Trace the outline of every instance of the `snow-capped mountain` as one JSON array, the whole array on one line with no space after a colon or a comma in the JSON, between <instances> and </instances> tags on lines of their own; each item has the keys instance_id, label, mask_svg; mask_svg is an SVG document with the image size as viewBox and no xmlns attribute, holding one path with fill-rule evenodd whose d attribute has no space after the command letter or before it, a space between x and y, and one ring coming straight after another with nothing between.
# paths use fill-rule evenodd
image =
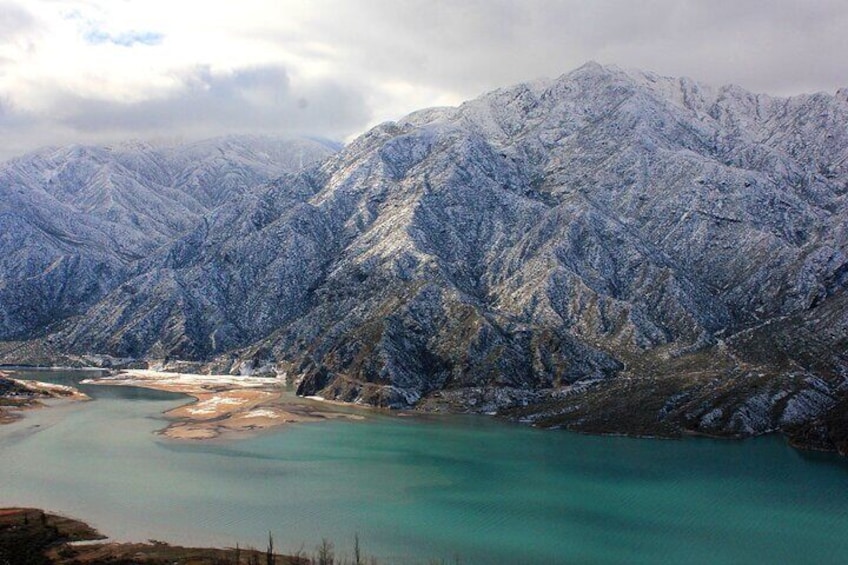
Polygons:
<instances>
[{"instance_id":1,"label":"snow-capped mountain","mask_svg":"<svg viewBox=\"0 0 848 565\"><path fill-rule=\"evenodd\" d=\"M210 210L279 175L310 165L332 153L333 148L315 141L300 139L286 140L246 136L235 136L170 147L158 147L137 143L114 148L77 146L42 150L0 165L0 339L27 337L72 314L81 313L129 275L132 265L158 248L169 243L197 224Z\"/></svg>"},{"instance_id":2,"label":"snow-capped mountain","mask_svg":"<svg viewBox=\"0 0 848 565\"><path fill-rule=\"evenodd\" d=\"M455 108L430 109L376 127L316 167L282 177L204 214L190 231L135 263L133 273L79 316L49 333L51 347L64 353L193 361L215 371L274 371L298 380L300 393L390 406L495 412L543 426L565 426L592 431L671 435L686 431L722 435L746 435L781 430L807 446L848 448L843 417L848 361L848 96L845 92L781 98L752 94L734 86L713 88L692 81L590 64L561 77L498 90Z\"/></svg>"}]
</instances>

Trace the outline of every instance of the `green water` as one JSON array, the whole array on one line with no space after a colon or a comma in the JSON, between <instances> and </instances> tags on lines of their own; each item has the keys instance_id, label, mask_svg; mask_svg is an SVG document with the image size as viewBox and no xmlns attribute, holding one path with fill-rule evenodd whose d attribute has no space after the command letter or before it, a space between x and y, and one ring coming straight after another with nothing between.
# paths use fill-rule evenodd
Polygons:
<instances>
[{"instance_id":1,"label":"green water","mask_svg":"<svg viewBox=\"0 0 848 565\"><path fill-rule=\"evenodd\" d=\"M337 543L337 553L351 554L353 536L357 532L367 553L379 556L382 563L425 563L432 559L478 563L845 563L848 548L848 463L835 457L802 455L774 437L741 442L704 440L668 441L583 436L508 425L483 417L424 420L376 416L361 422L340 421L300 425L237 441L186 444L163 440L151 433L165 425L158 414L185 401L176 395L115 387L87 387L96 401L30 413L24 421L0 428L0 505L34 505L80 517L118 539L158 539L188 544L264 546L269 529L282 550L313 550L323 536ZM83 375L51 373L35 375L43 380L74 381Z\"/></svg>"}]
</instances>

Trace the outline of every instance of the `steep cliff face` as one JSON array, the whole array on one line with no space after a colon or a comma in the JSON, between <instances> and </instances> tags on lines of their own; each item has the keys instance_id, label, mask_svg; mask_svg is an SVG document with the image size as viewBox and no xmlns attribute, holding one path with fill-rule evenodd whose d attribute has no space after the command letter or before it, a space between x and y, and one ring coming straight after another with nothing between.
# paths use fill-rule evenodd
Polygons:
<instances>
[{"instance_id":1,"label":"steep cliff face","mask_svg":"<svg viewBox=\"0 0 848 565\"><path fill-rule=\"evenodd\" d=\"M848 256L848 104L844 96L812 95L783 99L590 64L560 78L498 90L455 108L430 109L374 128L314 169L284 176L204 215L191 231L136 264L131 277L50 336L53 346L66 353L191 360L217 371L277 371L298 380L300 393L389 406L496 412L541 426L565 426L594 431L674 435L683 431L744 436L778 429L833 445L848 373Z\"/></svg>"},{"instance_id":2,"label":"steep cliff face","mask_svg":"<svg viewBox=\"0 0 848 565\"><path fill-rule=\"evenodd\" d=\"M0 165L0 339L23 338L45 332L47 328L66 317L83 312L132 273L133 265L163 245L169 244L198 223L212 209L281 174L304 167L334 152L330 147L314 141L235 136L168 148L131 144L119 147L72 147L43 150Z\"/></svg>"}]
</instances>

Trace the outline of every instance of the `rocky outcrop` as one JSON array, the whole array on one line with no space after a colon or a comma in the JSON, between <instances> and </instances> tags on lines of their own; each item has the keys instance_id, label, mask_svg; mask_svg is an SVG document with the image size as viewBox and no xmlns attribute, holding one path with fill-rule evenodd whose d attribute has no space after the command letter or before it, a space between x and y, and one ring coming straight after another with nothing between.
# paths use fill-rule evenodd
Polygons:
<instances>
[{"instance_id":1,"label":"rocky outcrop","mask_svg":"<svg viewBox=\"0 0 848 565\"><path fill-rule=\"evenodd\" d=\"M824 422L842 403L848 373L846 287L848 280L848 103L825 93L784 99L591 64L558 78L499 90L454 108L430 109L374 128L313 169L288 175L210 211L185 236L149 255L132 274L84 312L49 335L64 353L191 361L215 371L276 371L298 381L300 393L393 407L493 412L538 425L614 433L752 435Z\"/></svg>"}]
</instances>

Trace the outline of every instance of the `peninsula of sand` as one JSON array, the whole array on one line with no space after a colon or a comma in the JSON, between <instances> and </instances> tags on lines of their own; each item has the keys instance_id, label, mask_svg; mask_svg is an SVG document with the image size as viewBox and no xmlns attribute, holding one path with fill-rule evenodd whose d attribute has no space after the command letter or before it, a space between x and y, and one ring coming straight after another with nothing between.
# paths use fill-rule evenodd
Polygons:
<instances>
[{"instance_id":1,"label":"peninsula of sand","mask_svg":"<svg viewBox=\"0 0 848 565\"><path fill-rule=\"evenodd\" d=\"M202 440L275 427L296 422L312 422L335 418L362 419L358 414L329 410L329 405L310 399L304 399L285 392L283 382L278 378L178 373L139 369L123 371L116 375L83 380L81 384L139 387L186 394L194 398L195 402L168 411L164 414L172 423L159 433L173 439L190 440Z\"/></svg>"},{"instance_id":2,"label":"peninsula of sand","mask_svg":"<svg viewBox=\"0 0 848 565\"><path fill-rule=\"evenodd\" d=\"M73 387L30 380L14 379L9 372L0 371L0 425L16 421L22 417L22 411L44 407L49 400L68 400L72 401L91 400L88 396Z\"/></svg>"}]
</instances>

